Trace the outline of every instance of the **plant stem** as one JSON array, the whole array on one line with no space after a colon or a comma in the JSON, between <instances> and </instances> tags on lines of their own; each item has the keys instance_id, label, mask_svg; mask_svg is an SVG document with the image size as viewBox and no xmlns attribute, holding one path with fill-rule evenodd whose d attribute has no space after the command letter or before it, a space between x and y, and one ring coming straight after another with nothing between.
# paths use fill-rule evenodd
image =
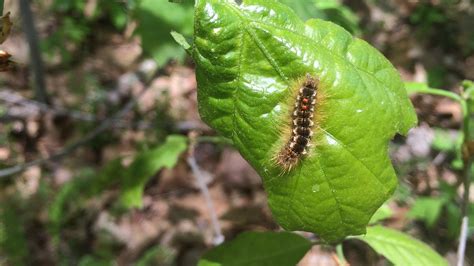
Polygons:
<instances>
[{"instance_id":1,"label":"plant stem","mask_svg":"<svg viewBox=\"0 0 474 266\"><path fill-rule=\"evenodd\" d=\"M4 0L0 0L0 16L3 16L4 6Z\"/></svg>"},{"instance_id":2,"label":"plant stem","mask_svg":"<svg viewBox=\"0 0 474 266\"><path fill-rule=\"evenodd\" d=\"M409 94L417 93L428 94L446 97L460 103L462 110L463 114L467 114L467 108L466 101L459 95L450 91L434 88L428 87L425 83L407 82L406 81L405 85Z\"/></svg>"},{"instance_id":3,"label":"plant stem","mask_svg":"<svg viewBox=\"0 0 474 266\"><path fill-rule=\"evenodd\" d=\"M457 266L464 266L464 261L466 245L468 234L469 212L469 198L470 178L470 174L473 160L471 158L464 162L463 186L464 190L462 201L461 210L462 216L461 229L460 233L458 250L457 254L458 258L457 262Z\"/></svg>"},{"instance_id":4,"label":"plant stem","mask_svg":"<svg viewBox=\"0 0 474 266\"><path fill-rule=\"evenodd\" d=\"M198 186L204 198L209 212L214 233L214 237L213 244L217 245L221 244L224 240L224 236L222 234L221 228L218 219L210 193L206 183L204 175L197 163L193 154L191 151L187 159L187 162L196 178Z\"/></svg>"},{"instance_id":5,"label":"plant stem","mask_svg":"<svg viewBox=\"0 0 474 266\"><path fill-rule=\"evenodd\" d=\"M346 260L344 256L342 244L338 244L336 247L336 252L338 256L339 262L341 266L349 265Z\"/></svg>"},{"instance_id":6,"label":"plant stem","mask_svg":"<svg viewBox=\"0 0 474 266\"><path fill-rule=\"evenodd\" d=\"M464 191L462 199L461 212L462 216L461 229L457 256L458 256L457 266L463 266L464 264L465 251L468 234L469 212L469 197L470 191L471 171L473 160L473 156L471 153L471 148L470 148L472 141L470 132L471 112L472 112L471 107L472 103L471 92L474 88L472 86L465 91L463 101L466 107L463 113L463 134L464 138L462 152L463 150L463 173L462 180Z\"/></svg>"},{"instance_id":7,"label":"plant stem","mask_svg":"<svg viewBox=\"0 0 474 266\"><path fill-rule=\"evenodd\" d=\"M207 185L205 173L201 169L197 163L194 156L196 144L198 139L198 134L193 131L189 133L189 143L187 162L190 167L193 174L196 178L197 184L203 196L206 203L210 218L212 227L214 232L213 244L218 245L222 243L225 239L223 235L217 214Z\"/></svg>"}]
</instances>

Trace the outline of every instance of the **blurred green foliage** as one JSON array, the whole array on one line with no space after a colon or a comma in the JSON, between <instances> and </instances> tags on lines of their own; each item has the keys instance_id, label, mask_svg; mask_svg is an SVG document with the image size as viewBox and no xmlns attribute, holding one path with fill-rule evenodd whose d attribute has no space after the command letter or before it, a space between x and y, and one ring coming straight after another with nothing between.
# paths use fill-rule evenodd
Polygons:
<instances>
[{"instance_id":1,"label":"blurred green foliage","mask_svg":"<svg viewBox=\"0 0 474 266\"><path fill-rule=\"evenodd\" d=\"M24 265L28 263L28 249L25 228L24 214L26 213L26 207L21 200L14 196L2 201L0 205L0 252L11 265Z\"/></svg>"},{"instance_id":2,"label":"blurred green foliage","mask_svg":"<svg viewBox=\"0 0 474 266\"><path fill-rule=\"evenodd\" d=\"M153 57L160 66L164 64L169 60L173 58L182 61L185 57L185 53L174 40L170 34L173 30L187 36L191 36L193 32L193 6L191 2L187 2L183 4L177 4L168 2L168 0L142 0L139 4L137 9L136 16L139 24L137 28L136 33L142 38L142 48L146 54Z\"/></svg>"},{"instance_id":3,"label":"blurred green foliage","mask_svg":"<svg viewBox=\"0 0 474 266\"><path fill-rule=\"evenodd\" d=\"M80 0L54 0L53 4L48 12L52 13L55 18L59 23L56 29L46 38L42 42L42 49L45 54L52 57L58 53L61 58L61 63L68 64L76 60L87 51L78 52L90 38L96 38L94 29L96 24L107 25L107 22L114 26L116 30L120 31L124 29L128 20L128 6L124 3L120 1L100 0L89 15L85 16L86 1Z\"/></svg>"},{"instance_id":4,"label":"blurred green foliage","mask_svg":"<svg viewBox=\"0 0 474 266\"><path fill-rule=\"evenodd\" d=\"M145 54L152 57L161 67L170 60L175 59L182 62L185 57L185 52L178 46L170 35L173 30L187 37L192 36L193 30L193 1L173 1L177 3L166 0L138 0L118 1L100 0L89 16L84 16L87 2L80 0L55 0L50 11L60 23L58 27L42 42L42 50L51 57L59 53L62 63L68 64L78 59L75 51L80 50L84 43L90 39L97 38L97 32L93 30L99 23L108 22L115 27L115 30L122 31L131 18L139 22L135 32L142 39L142 47ZM310 1L300 1L280 0L284 3L289 5L305 20L311 18L319 18L335 22L353 34L361 34L358 24L358 17L347 7L338 0ZM66 47L64 43L70 44Z\"/></svg>"},{"instance_id":5,"label":"blurred green foliage","mask_svg":"<svg viewBox=\"0 0 474 266\"><path fill-rule=\"evenodd\" d=\"M443 152L452 159L451 164L452 169L457 170L461 170L463 166L462 156L461 149L463 138L462 132L453 132L453 130L444 129L440 128L435 128L434 131L435 135L432 144L432 148L437 151Z\"/></svg>"},{"instance_id":6,"label":"blurred green foliage","mask_svg":"<svg viewBox=\"0 0 474 266\"><path fill-rule=\"evenodd\" d=\"M141 258L137 260L136 265L137 266L147 266L162 265L164 266L173 265L173 260L175 256L175 254L170 250L165 247L157 245L152 247L145 251L145 252L141 257Z\"/></svg>"},{"instance_id":7,"label":"blurred green foliage","mask_svg":"<svg viewBox=\"0 0 474 266\"><path fill-rule=\"evenodd\" d=\"M61 189L55 198L49 209L49 219L54 233L57 237L60 229L64 222L67 222L66 213L68 204L72 203L76 208L81 206L81 198L84 199L98 195L111 186L116 185L120 186L122 190L119 203L123 207L127 208L136 207L141 207L143 190L147 182L156 172L165 167L170 168L175 165L180 154L185 151L187 138L176 135L170 135L163 144L155 148L138 153L129 167L123 167L121 157L108 162L106 166L96 174L90 171L83 172L82 176L78 176L70 182L63 185Z\"/></svg>"},{"instance_id":8,"label":"blurred green foliage","mask_svg":"<svg viewBox=\"0 0 474 266\"><path fill-rule=\"evenodd\" d=\"M118 158L107 163L107 165L97 173L91 170L82 171L81 175L76 177L71 181L62 186L49 207L49 226L54 242L58 246L61 242L62 233L63 228L69 225L76 219L83 214L87 205L87 200L92 197L101 195L105 190L115 186L120 187L122 191L114 208L118 210L123 210L134 207L141 207L143 191L147 182L158 171L164 167L170 168L175 165L180 154L186 150L187 144L187 138L176 135L170 135L163 144L146 151L139 152L128 167L122 166L122 158ZM82 265L103 265L103 258L85 257ZM106 251L108 248L96 248L97 251ZM103 255L104 259L112 256Z\"/></svg>"},{"instance_id":9,"label":"blurred green foliage","mask_svg":"<svg viewBox=\"0 0 474 266\"><path fill-rule=\"evenodd\" d=\"M418 219L424 221L431 229L439 218L443 205L448 201L444 198L425 197L418 197L412 207L408 215L411 219Z\"/></svg>"},{"instance_id":10,"label":"blurred green foliage","mask_svg":"<svg viewBox=\"0 0 474 266\"><path fill-rule=\"evenodd\" d=\"M97 258L91 255L87 255L83 257L82 257L78 264L80 266L110 266L114 265L113 261L110 260Z\"/></svg>"},{"instance_id":11,"label":"blurred green foliage","mask_svg":"<svg viewBox=\"0 0 474 266\"><path fill-rule=\"evenodd\" d=\"M361 32L361 30L358 24L360 19L346 6L341 1L337 0L305 0L301 1L287 0L281 0L279 1L289 6L305 21L312 18L318 18L331 21L341 26L351 33L358 36Z\"/></svg>"},{"instance_id":12,"label":"blurred green foliage","mask_svg":"<svg viewBox=\"0 0 474 266\"><path fill-rule=\"evenodd\" d=\"M461 213L459 206L459 201L456 184L450 184L444 181L440 181L437 190L438 196L423 196L416 198L410 209L408 216L411 219L423 222L431 232L445 232L440 237L444 237L454 241L458 236L460 231ZM469 228L471 232L474 232L474 204L470 203L470 215Z\"/></svg>"},{"instance_id":13,"label":"blurred green foliage","mask_svg":"<svg viewBox=\"0 0 474 266\"><path fill-rule=\"evenodd\" d=\"M465 5L472 5L472 3L449 0L435 2L423 1L416 4L408 19L413 28L413 34L415 34L420 44L431 48L438 52L443 50L439 57L431 58L432 62L427 66L428 78L428 84L433 87L441 87L446 86L446 78L448 74L452 74L453 66L443 60L443 54L449 54L460 57L461 60L474 54L474 32L472 29L474 26L474 11ZM452 57L448 60L454 59Z\"/></svg>"}]
</instances>

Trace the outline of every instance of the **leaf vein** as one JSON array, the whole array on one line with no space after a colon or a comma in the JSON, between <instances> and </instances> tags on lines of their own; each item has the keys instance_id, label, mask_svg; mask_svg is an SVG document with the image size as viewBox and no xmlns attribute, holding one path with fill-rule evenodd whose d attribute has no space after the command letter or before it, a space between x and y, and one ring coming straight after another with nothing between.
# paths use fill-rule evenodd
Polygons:
<instances>
[{"instance_id":1,"label":"leaf vein","mask_svg":"<svg viewBox=\"0 0 474 266\"><path fill-rule=\"evenodd\" d=\"M355 160L356 161L360 163L375 179L376 180L381 184L383 189L384 189L385 194L388 194L387 189L386 191L385 185L373 171L362 161L350 151L344 143L326 130L321 127L318 125L316 125L320 130L324 132L324 134L325 134L333 139L347 151Z\"/></svg>"}]
</instances>

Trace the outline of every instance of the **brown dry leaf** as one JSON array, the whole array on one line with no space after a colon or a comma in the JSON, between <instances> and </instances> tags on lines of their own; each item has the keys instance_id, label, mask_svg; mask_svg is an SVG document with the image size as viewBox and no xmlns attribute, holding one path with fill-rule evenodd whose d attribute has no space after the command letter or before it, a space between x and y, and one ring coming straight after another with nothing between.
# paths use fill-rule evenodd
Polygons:
<instances>
[{"instance_id":1,"label":"brown dry leaf","mask_svg":"<svg viewBox=\"0 0 474 266\"><path fill-rule=\"evenodd\" d=\"M10 19L10 12L7 12L4 16L0 18L1 22L0 23L0 44L2 44L8 37L10 33L12 25L13 25Z\"/></svg>"}]
</instances>

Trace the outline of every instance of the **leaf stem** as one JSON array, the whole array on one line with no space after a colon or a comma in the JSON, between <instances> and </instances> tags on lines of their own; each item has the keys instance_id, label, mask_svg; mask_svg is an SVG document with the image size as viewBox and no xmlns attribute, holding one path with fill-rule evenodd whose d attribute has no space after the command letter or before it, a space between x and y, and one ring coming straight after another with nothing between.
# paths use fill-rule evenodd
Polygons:
<instances>
[{"instance_id":1,"label":"leaf stem","mask_svg":"<svg viewBox=\"0 0 474 266\"><path fill-rule=\"evenodd\" d=\"M342 244L338 244L336 247L336 251L339 261L339 265L344 266L349 265L345 258L343 251L343 249Z\"/></svg>"},{"instance_id":2,"label":"leaf stem","mask_svg":"<svg viewBox=\"0 0 474 266\"><path fill-rule=\"evenodd\" d=\"M450 91L434 88L429 87L429 86L424 83L412 82L406 82L405 84L408 94L412 94L419 93L428 94L447 97L459 103L460 103L462 110L463 114L467 114L467 105L465 100L459 95Z\"/></svg>"}]
</instances>

